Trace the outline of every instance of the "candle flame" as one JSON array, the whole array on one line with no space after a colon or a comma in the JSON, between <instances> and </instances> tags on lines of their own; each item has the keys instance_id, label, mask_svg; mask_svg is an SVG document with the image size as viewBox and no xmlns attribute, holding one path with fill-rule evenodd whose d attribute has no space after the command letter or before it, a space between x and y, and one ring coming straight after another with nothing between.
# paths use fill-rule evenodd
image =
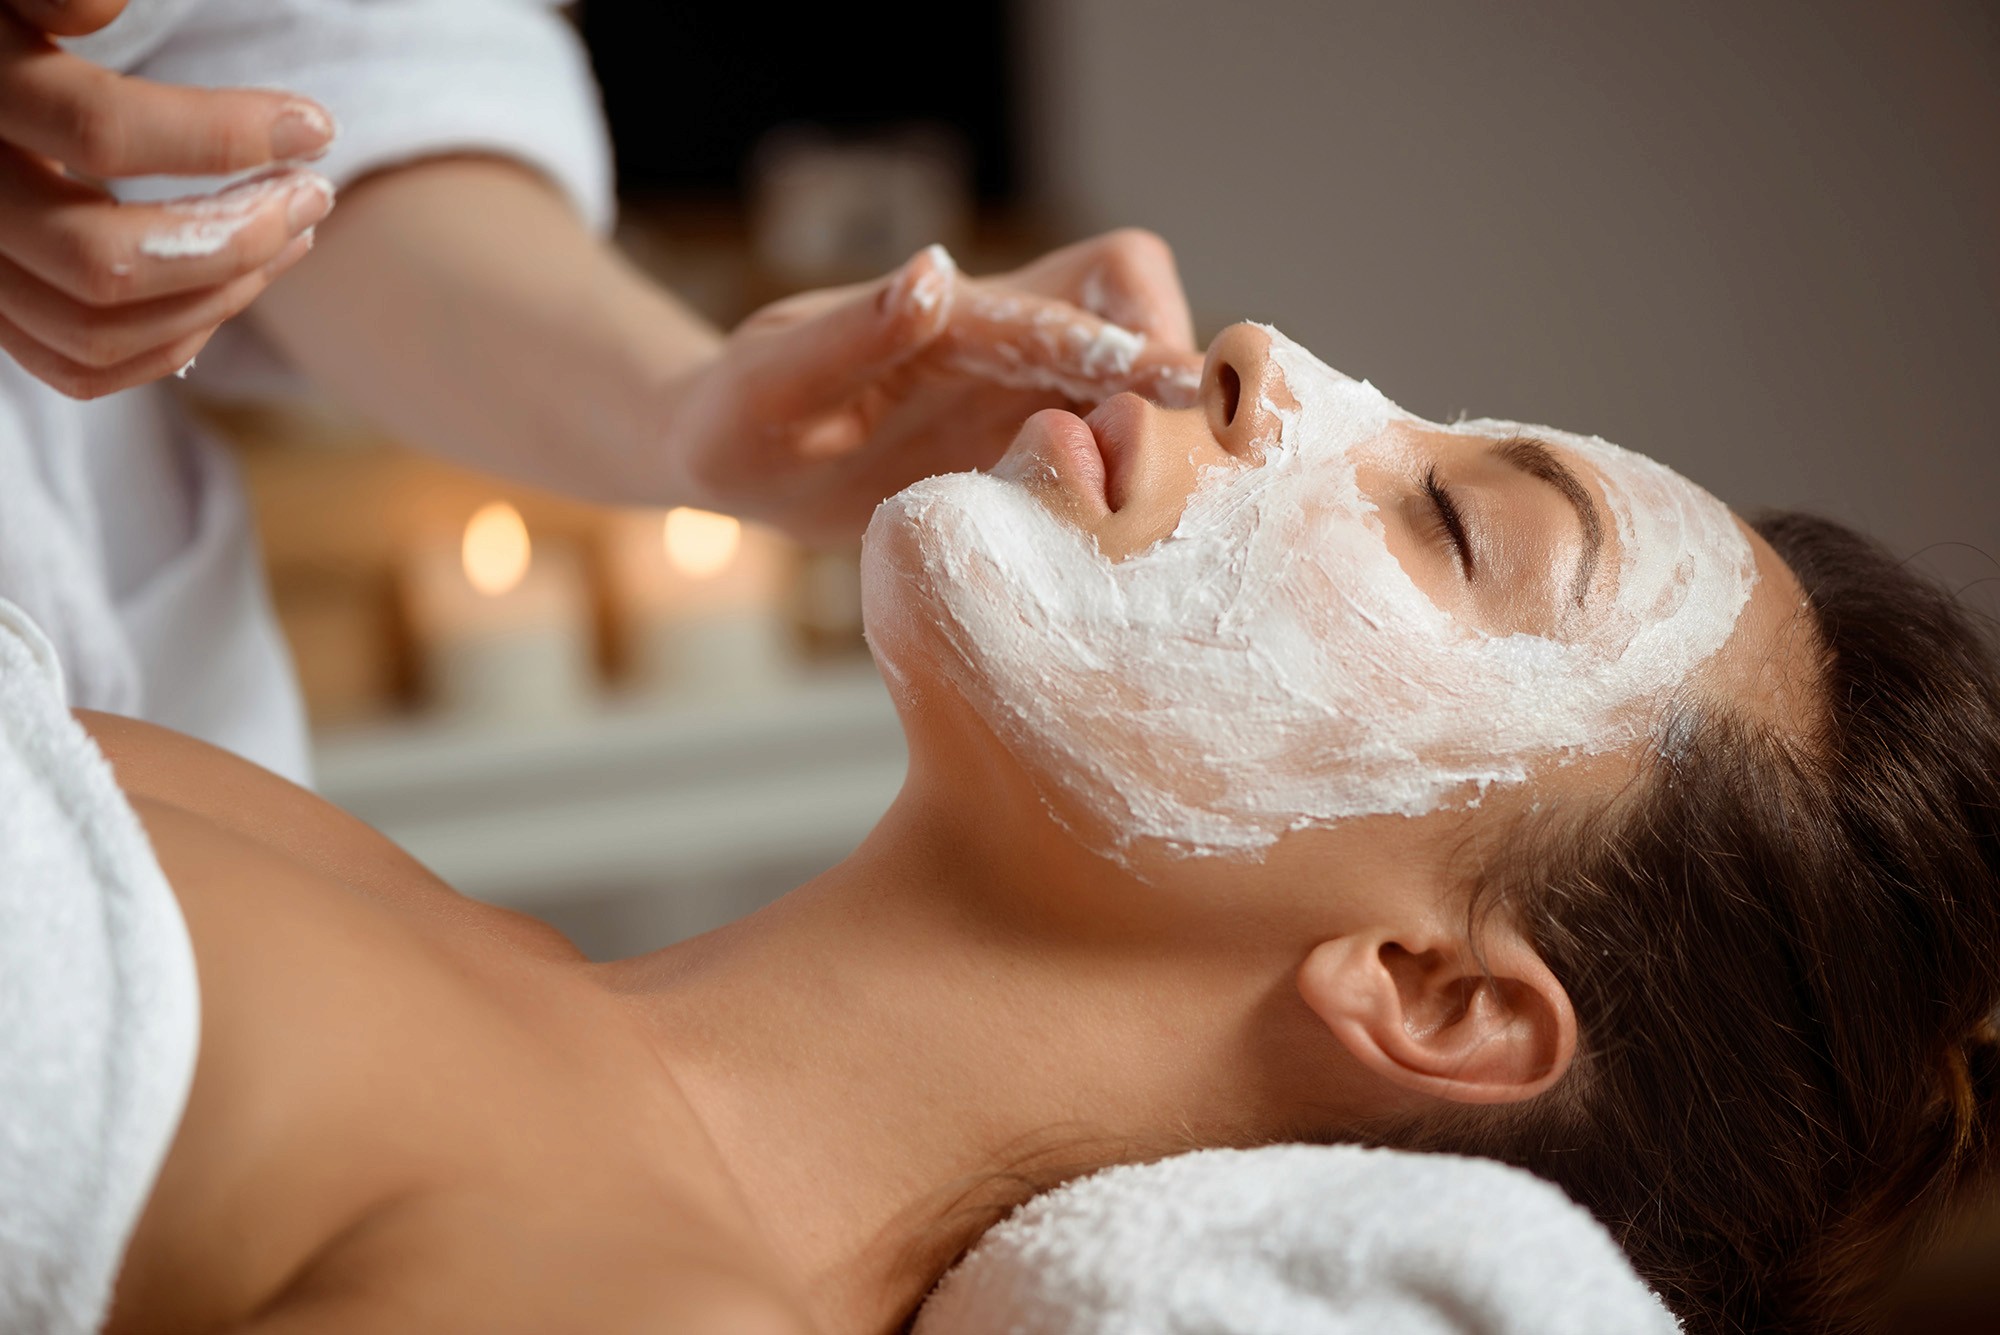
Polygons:
<instances>
[{"instance_id":1,"label":"candle flame","mask_svg":"<svg viewBox=\"0 0 2000 1335\"><path fill-rule=\"evenodd\" d=\"M477 591L489 597L498 597L516 588L526 576L532 557L530 538L524 520L516 508L504 501L494 501L480 508L467 524L462 545L462 563L467 578Z\"/></svg>"},{"instance_id":2,"label":"candle flame","mask_svg":"<svg viewBox=\"0 0 2000 1335\"><path fill-rule=\"evenodd\" d=\"M691 578L702 579L719 574L734 560L741 543L741 523L732 517L681 506L669 511L664 519L663 540L668 561L676 571Z\"/></svg>"}]
</instances>

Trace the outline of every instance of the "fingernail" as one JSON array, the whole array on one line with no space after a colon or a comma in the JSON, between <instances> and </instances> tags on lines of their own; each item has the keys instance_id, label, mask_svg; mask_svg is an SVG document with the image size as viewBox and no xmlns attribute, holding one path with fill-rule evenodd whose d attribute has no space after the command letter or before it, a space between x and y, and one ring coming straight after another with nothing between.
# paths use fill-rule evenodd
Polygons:
<instances>
[{"instance_id":1,"label":"fingernail","mask_svg":"<svg viewBox=\"0 0 2000 1335\"><path fill-rule=\"evenodd\" d=\"M331 117L312 103L294 102L277 116L271 128L271 148L273 157L279 160L307 159L321 155L335 138L335 127Z\"/></svg>"},{"instance_id":2,"label":"fingernail","mask_svg":"<svg viewBox=\"0 0 2000 1335\"><path fill-rule=\"evenodd\" d=\"M288 243L286 247L265 266L265 272L269 275L274 276L291 266L312 250L314 242L314 231L309 229Z\"/></svg>"},{"instance_id":3,"label":"fingernail","mask_svg":"<svg viewBox=\"0 0 2000 1335\"><path fill-rule=\"evenodd\" d=\"M886 287L878 299L878 308L886 312L909 305L926 314L933 313L950 294L957 274L957 265L943 245L932 244L906 262L894 281ZM927 271L919 273L926 258L930 261Z\"/></svg>"},{"instance_id":4,"label":"fingernail","mask_svg":"<svg viewBox=\"0 0 2000 1335\"><path fill-rule=\"evenodd\" d=\"M321 222L330 212L334 201L334 190L331 183L321 176L307 176L292 192L287 204L287 224L295 235Z\"/></svg>"}]
</instances>

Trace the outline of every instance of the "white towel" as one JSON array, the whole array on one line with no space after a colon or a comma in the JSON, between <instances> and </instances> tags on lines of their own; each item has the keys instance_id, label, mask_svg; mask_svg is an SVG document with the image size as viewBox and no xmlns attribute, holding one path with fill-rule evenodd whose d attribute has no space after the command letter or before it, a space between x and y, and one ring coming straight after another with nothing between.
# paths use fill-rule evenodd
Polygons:
<instances>
[{"instance_id":1,"label":"white towel","mask_svg":"<svg viewBox=\"0 0 2000 1335\"><path fill-rule=\"evenodd\" d=\"M83 1335L101 1328L124 1252L176 1131L194 1069L200 1027L195 963L183 919L136 816L113 781L110 766L64 707L61 669L49 640L13 605L0 599L0 1330L13 1335Z\"/></svg>"},{"instance_id":2,"label":"white towel","mask_svg":"<svg viewBox=\"0 0 2000 1335\"><path fill-rule=\"evenodd\" d=\"M915 1335L1655 1335L1673 1335L1678 1325L1631 1268L1606 1231L1556 1187L1515 1168L1484 1160L1339 1146L1284 1145L1246 1151L1212 1150L1104 1172L1041 1195L994 1228L941 1283L920 1314Z\"/></svg>"}]
</instances>

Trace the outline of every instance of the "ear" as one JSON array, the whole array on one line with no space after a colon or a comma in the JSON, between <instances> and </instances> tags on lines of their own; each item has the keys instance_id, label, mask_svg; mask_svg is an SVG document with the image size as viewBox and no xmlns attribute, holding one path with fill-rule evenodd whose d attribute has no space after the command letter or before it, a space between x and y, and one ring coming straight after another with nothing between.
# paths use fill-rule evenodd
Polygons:
<instances>
[{"instance_id":1,"label":"ear","mask_svg":"<svg viewBox=\"0 0 2000 1335\"><path fill-rule=\"evenodd\" d=\"M1369 1070L1406 1090L1460 1103L1503 1103L1529 1099L1553 1086L1569 1068L1576 1045L1576 1022L1566 991L1523 937L1498 926L1484 943L1484 960L1475 957L1469 944L1452 937L1370 931L1328 940L1314 949L1298 971L1300 995L1340 1042Z\"/></svg>"}]
</instances>

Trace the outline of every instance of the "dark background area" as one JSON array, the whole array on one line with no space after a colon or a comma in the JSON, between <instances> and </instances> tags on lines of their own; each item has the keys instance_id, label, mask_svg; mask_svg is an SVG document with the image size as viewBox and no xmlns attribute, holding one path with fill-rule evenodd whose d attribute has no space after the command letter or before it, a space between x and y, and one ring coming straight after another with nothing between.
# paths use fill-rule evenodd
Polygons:
<instances>
[{"instance_id":1,"label":"dark background area","mask_svg":"<svg viewBox=\"0 0 2000 1335\"><path fill-rule=\"evenodd\" d=\"M578 16L602 89L615 144L621 192L629 200L729 197L741 191L745 166L757 142L773 128L807 122L839 133L876 131L916 124L942 124L956 131L970 152L974 183L983 205L1004 205L1015 197L1018 181L1012 61L1018 48L1012 5L999 0L959 0L948 6L901 0L889 3L790 8L780 14L767 6L671 4L656 0L588 0Z\"/></svg>"}]
</instances>

